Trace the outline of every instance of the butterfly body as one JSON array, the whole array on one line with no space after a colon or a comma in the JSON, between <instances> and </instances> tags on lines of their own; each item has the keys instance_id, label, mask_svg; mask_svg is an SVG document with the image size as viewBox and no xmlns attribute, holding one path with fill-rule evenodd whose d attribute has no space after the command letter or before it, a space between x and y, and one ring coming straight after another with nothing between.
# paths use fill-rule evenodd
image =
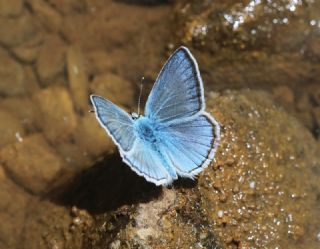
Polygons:
<instances>
[{"instance_id":1,"label":"butterfly body","mask_svg":"<svg viewBox=\"0 0 320 249\"><path fill-rule=\"evenodd\" d=\"M136 136L142 140L143 140L151 146L157 147L158 143L160 142L161 138L158 133L159 127L159 125L155 122L146 117L142 116L141 116L134 121L134 130L136 134Z\"/></svg>"},{"instance_id":2,"label":"butterfly body","mask_svg":"<svg viewBox=\"0 0 320 249\"><path fill-rule=\"evenodd\" d=\"M197 64L195 60L187 48L181 47L174 52L161 71L147 101L145 108L145 116L134 113L130 115L108 100L95 95L90 96L98 121L110 136L118 147L124 162L128 164L137 174L158 185L168 185L179 176L193 178L206 167L213 159L220 140L220 127L218 123L205 109L203 86Z\"/></svg>"}]
</instances>

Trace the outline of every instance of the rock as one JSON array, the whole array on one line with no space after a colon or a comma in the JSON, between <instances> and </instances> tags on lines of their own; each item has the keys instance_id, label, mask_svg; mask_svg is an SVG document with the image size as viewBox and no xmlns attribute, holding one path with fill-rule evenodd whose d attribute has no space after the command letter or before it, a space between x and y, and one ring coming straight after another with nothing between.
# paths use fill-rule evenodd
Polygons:
<instances>
[{"instance_id":1,"label":"rock","mask_svg":"<svg viewBox=\"0 0 320 249\"><path fill-rule=\"evenodd\" d=\"M62 17L58 11L50 5L47 1L37 0L30 0L28 1L37 19L44 27L47 31L52 32L59 32L60 29L62 24Z\"/></svg>"},{"instance_id":2,"label":"rock","mask_svg":"<svg viewBox=\"0 0 320 249\"><path fill-rule=\"evenodd\" d=\"M294 105L294 101L295 97L294 98L294 93L291 88L290 88L287 86L278 86L273 89L274 96L276 100L277 100L284 105L288 107L292 107Z\"/></svg>"},{"instance_id":3,"label":"rock","mask_svg":"<svg viewBox=\"0 0 320 249\"><path fill-rule=\"evenodd\" d=\"M163 4L171 2L173 0L121 0L124 2L128 4L135 4L152 5Z\"/></svg>"},{"instance_id":4,"label":"rock","mask_svg":"<svg viewBox=\"0 0 320 249\"><path fill-rule=\"evenodd\" d=\"M272 85L301 85L313 79L319 79L319 54L317 50L319 39L317 35L317 21L320 17L320 6L315 2L306 5L299 1L293 4L288 1L282 1L275 3L271 1L253 1L209 2L203 1L177 0L175 4L175 25L174 30L176 37L173 47L183 44L193 49L201 70L207 73L202 75L205 82L221 88L256 86L270 87Z\"/></svg>"},{"instance_id":5,"label":"rock","mask_svg":"<svg viewBox=\"0 0 320 249\"><path fill-rule=\"evenodd\" d=\"M11 48L12 53L20 60L26 63L33 63L36 59L38 55L40 46L43 42L43 40L42 36L37 34L31 37L30 40L18 46Z\"/></svg>"},{"instance_id":6,"label":"rock","mask_svg":"<svg viewBox=\"0 0 320 249\"><path fill-rule=\"evenodd\" d=\"M101 127L95 117L95 113L88 113L80 118L80 119L76 134L80 134L74 138L77 144L85 153L94 158L99 158L97 157L105 156L114 152L115 146L111 139L107 134L105 130Z\"/></svg>"},{"instance_id":7,"label":"rock","mask_svg":"<svg viewBox=\"0 0 320 249\"><path fill-rule=\"evenodd\" d=\"M114 103L118 105L128 107L132 107L134 93L132 89L132 85L129 82L118 76L110 73L100 75L96 76L90 86L90 89L93 94L99 95L103 97L108 99Z\"/></svg>"},{"instance_id":8,"label":"rock","mask_svg":"<svg viewBox=\"0 0 320 249\"><path fill-rule=\"evenodd\" d=\"M319 85L315 85L313 88L312 90L311 88L311 99L314 101L315 105L320 106L320 90L318 86Z\"/></svg>"},{"instance_id":9,"label":"rock","mask_svg":"<svg viewBox=\"0 0 320 249\"><path fill-rule=\"evenodd\" d=\"M84 12L87 10L87 6L88 2L85 0L68 0L67 2L63 0L48 0L49 3L60 12L67 15L74 12Z\"/></svg>"},{"instance_id":10,"label":"rock","mask_svg":"<svg viewBox=\"0 0 320 249\"><path fill-rule=\"evenodd\" d=\"M16 142L20 138L18 137L23 137L25 134L25 130L22 124L21 120L20 120L15 116L14 112L9 112L3 109L3 108L1 109L0 110L0 121L1 119L0 126L0 147L1 147L8 144Z\"/></svg>"},{"instance_id":11,"label":"rock","mask_svg":"<svg viewBox=\"0 0 320 249\"><path fill-rule=\"evenodd\" d=\"M104 248L114 245L143 248L234 248L269 248L275 245L288 248L317 248L319 242L315 239L319 231L318 225L320 221L318 197L320 192L319 177L319 145L309 132L297 120L275 105L270 94L260 91L243 90L226 92L222 95L207 99L207 109L222 124L221 135L221 143L215 161L199 175L198 181L186 180L176 181L172 189L164 189L162 195L151 193L147 202L141 195L130 193L130 197L125 195L118 199L119 206L115 210L98 217L96 227L87 231L85 238L94 238L88 245L100 244ZM120 187L105 195L106 200L120 191ZM112 235L112 239L106 240L102 235L107 232ZM98 228L104 220L105 230L99 232ZM130 181L130 191L138 187ZM113 220L107 218L112 214ZM87 195L82 191L81 196ZM123 205L124 200L127 205Z\"/></svg>"},{"instance_id":12,"label":"rock","mask_svg":"<svg viewBox=\"0 0 320 249\"><path fill-rule=\"evenodd\" d=\"M70 140L75 129L77 125L77 117L74 111L74 109L70 94L65 88L59 87L52 87L41 91L37 93L33 96L34 104L39 107L39 112L36 118L36 123L43 132L46 137L51 143L56 144L62 143Z\"/></svg>"},{"instance_id":13,"label":"rock","mask_svg":"<svg viewBox=\"0 0 320 249\"><path fill-rule=\"evenodd\" d=\"M13 0L9 2L5 0L1 0L0 3L0 16L10 17L14 17L19 15L20 14L21 14L23 6L23 1L21 0Z\"/></svg>"},{"instance_id":14,"label":"rock","mask_svg":"<svg viewBox=\"0 0 320 249\"><path fill-rule=\"evenodd\" d=\"M84 63L84 59L82 53L80 49L75 47L69 47L67 54L67 63L69 83L70 90L72 95L74 104L76 109L81 113L87 112L89 109L89 105L88 103L89 99L88 92L89 88L88 83L88 77L86 73Z\"/></svg>"},{"instance_id":15,"label":"rock","mask_svg":"<svg viewBox=\"0 0 320 249\"><path fill-rule=\"evenodd\" d=\"M55 146L55 149L64 161L66 165L67 168L71 170L72 177L74 177L80 172L83 170L91 167L97 159L97 157L92 157L86 150L86 148L81 147L81 144L72 142L69 142L61 143ZM83 134L79 133L79 136L83 136ZM89 147L89 144L85 146ZM96 146L92 146L95 147L96 149Z\"/></svg>"},{"instance_id":16,"label":"rock","mask_svg":"<svg viewBox=\"0 0 320 249\"><path fill-rule=\"evenodd\" d=\"M315 125L315 132L318 139L320 138L320 107L315 107L313 110L313 117Z\"/></svg>"},{"instance_id":17,"label":"rock","mask_svg":"<svg viewBox=\"0 0 320 249\"><path fill-rule=\"evenodd\" d=\"M43 136L39 134L36 134L22 139L23 140L7 146L0 150L0 159L3 166L13 179L21 186L30 192L38 194L41 193L48 192L61 181L61 176L64 178L63 172L64 164L60 157L53 150L46 141Z\"/></svg>"},{"instance_id":18,"label":"rock","mask_svg":"<svg viewBox=\"0 0 320 249\"><path fill-rule=\"evenodd\" d=\"M1 198L0 207L0 220L2 221L0 224L0 248L14 249L21 245L19 239L18 239L21 235L23 233L24 223L26 215L26 211L31 198L31 196L29 195L10 180L2 166L0 164L0 200Z\"/></svg>"},{"instance_id":19,"label":"rock","mask_svg":"<svg viewBox=\"0 0 320 249\"><path fill-rule=\"evenodd\" d=\"M46 200L40 201L35 199L29 204L25 221L25 225L27 228L22 235L20 240L24 247L25 248L67 248L82 248L82 236L84 229L72 229L72 222L74 217L70 216L70 209Z\"/></svg>"},{"instance_id":20,"label":"rock","mask_svg":"<svg viewBox=\"0 0 320 249\"><path fill-rule=\"evenodd\" d=\"M32 66L24 66L24 70L25 80L26 89L28 96L31 96L36 92L40 90L39 80L37 78L35 70Z\"/></svg>"},{"instance_id":21,"label":"rock","mask_svg":"<svg viewBox=\"0 0 320 249\"><path fill-rule=\"evenodd\" d=\"M24 137L24 131L28 131L28 133L35 131L35 125L36 108L33 103L29 98L11 97L0 101L1 109L5 111L6 115L2 117L2 124L7 123L8 127L13 130L11 132L10 138L11 136L11 141L17 141L17 136ZM7 131L0 134L6 134L7 136L10 132Z\"/></svg>"},{"instance_id":22,"label":"rock","mask_svg":"<svg viewBox=\"0 0 320 249\"><path fill-rule=\"evenodd\" d=\"M319 60L320 58L320 47L319 42L320 44L320 39L319 37L315 37L315 38L310 40L308 44L307 54L309 55L311 60Z\"/></svg>"},{"instance_id":23,"label":"rock","mask_svg":"<svg viewBox=\"0 0 320 249\"><path fill-rule=\"evenodd\" d=\"M163 49L159 49L171 35L170 29L168 27L168 6L161 6L154 8L148 8L148 14L146 15L145 7L118 3L101 1L90 2L86 1L87 6L85 11L78 11L73 14L65 15L62 30L63 37L71 44L75 44L81 48L88 62L88 76L94 76L98 73L102 73L111 72L127 79L138 86L142 76L148 77L152 71L154 75L160 70L165 58ZM60 5L56 3L57 8L65 8L66 4ZM115 17L114 13L123 13ZM97 32L97 30L104 30L104 32ZM88 39L88 37L94 37L94 39ZM139 18L142 16L146 17L143 19ZM155 44L159 44L157 49ZM149 34L157 34L152 36ZM159 60L160 57L163 61Z\"/></svg>"},{"instance_id":24,"label":"rock","mask_svg":"<svg viewBox=\"0 0 320 249\"><path fill-rule=\"evenodd\" d=\"M0 68L0 79L1 77L0 86L0 95L7 96L11 96L24 95L26 91L25 85L24 82L24 73L23 69L20 64L16 62L13 58L11 58L7 52L1 49L0 50L0 64L2 65Z\"/></svg>"},{"instance_id":25,"label":"rock","mask_svg":"<svg viewBox=\"0 0 320 249\"><path fill-rule=\"evenodd\" d=\"M54 82L59 76L59 75L63 74L65 67L65 50L66 50L64 42L57 36L49 36L45 41L41 48L40 48L36 64L37 73L40 79L40 83L44 86L47 86Z\"/></svg>"},{"instance_id":26,"label":"rock","mask_svg":"<svg viewBox=\"0 0 320 249\"><path fill-rule=\"evenodd\" d=\"M31 39L37 34L38 30L32 17L28 12L24 11L23 14L16 18L8 18L0 17L0 44L10 47L17 46L29 41Z\"/></svg>"}]
</instances>

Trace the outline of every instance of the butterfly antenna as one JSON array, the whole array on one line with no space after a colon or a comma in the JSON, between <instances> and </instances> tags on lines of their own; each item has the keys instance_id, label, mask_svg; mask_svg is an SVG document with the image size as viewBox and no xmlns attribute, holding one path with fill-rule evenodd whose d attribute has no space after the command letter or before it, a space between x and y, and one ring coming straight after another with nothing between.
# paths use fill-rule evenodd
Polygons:
<instances>
[{"instance_id":1,"label":"butterfly antenna","mask_svg":"<svg viewBox=\"0 0 320 249\"><path fill-rule=\"evenodd\" d=\"M140 92L138 102L138 115L140 115L140 108L141 98L142 94L143 84L144 77L141 78L140 87Z\"/></svg>"}]
</instances>

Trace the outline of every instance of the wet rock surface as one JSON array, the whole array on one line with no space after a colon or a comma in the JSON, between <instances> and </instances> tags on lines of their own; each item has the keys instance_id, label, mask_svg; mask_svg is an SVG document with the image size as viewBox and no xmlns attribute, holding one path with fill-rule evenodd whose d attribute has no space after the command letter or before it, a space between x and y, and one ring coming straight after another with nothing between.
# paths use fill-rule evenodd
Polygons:
<instances>
[{"instance_id":1,"label":"wet rock surface","mask_svg":"<svg viewBox=\"0 0 320 249\"><path fill-rule=\"evenodd\" d=\"M184 44L197 48L197 57L204 72L205 81L217 87L225 88L246 86L255 87L268 87L282 84L293 85L316 82L319 77L319 70L318 49L314 49L319 39L319 29L320 7L318 1L293 1L289 0L273 1L222 1L214 2L205 0L201 1L179 0L175 5L176 20L176 27L174 44Z\"/></svg>"},{"instance_id":2,"label":"wet rock surface","mask_svg":"<svg viewBox=\"0 0 320 249\"><path fill-rule=\"evenodd\" d=\"M319 242L319 141L320 136L319 45L319 3L315 1L186 1L127 1L99 0L91 1L15 0L0 2L0 139L0 248L53 248L58 249L115 248L319 248ZM181 44L188 45L198 61L205 84L208 111L212 112L222 125L222 140L215 162L200 175L197 181L179 180L169 189L156 187L135 174L123 163L113 143L90 112L89 94L98 94L110 99L127 110L136 111L140 83L143 75L142 107L162 65L170 52ZM249 87L257 90L240 90Z\"/></svg>"}]
</instances>

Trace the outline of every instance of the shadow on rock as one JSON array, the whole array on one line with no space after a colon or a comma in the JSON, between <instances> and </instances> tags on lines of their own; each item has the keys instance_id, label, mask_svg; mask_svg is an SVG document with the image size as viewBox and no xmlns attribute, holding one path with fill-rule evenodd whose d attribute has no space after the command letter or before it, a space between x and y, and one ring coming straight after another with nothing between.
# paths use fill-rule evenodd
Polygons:
<instances>
[{"instance_id":1,"label":"shadow on rock","mask_svg":"<svg viewBox=\"0 0 320 249\"><path fill-rule=\"evenodd\" d=\"M174 187L172 188L179 189L189 189L194 188L196 187L198 183L197 179L184 178L180 177L175 181L174 181L172 186Z\"/></svg>"},{"instance_id":2,"label":"shadow on rock","mask_svg":"<svg viewBox=\"0 0 320 249\"><path fill-rule=\"evenodd\" d=\"M162 193L162 189L147 181L135 173L126 165L122 161L119 155L113 155L106 158L89 169L76 176L73 181L66 186L53 191L49 194L49 198L61 205L74 206L84 209L93 214L99 214L107 211L114 210L123 205L128 205L136 203L144 203L156 198Z\"/></svg>"}]
</instances>

